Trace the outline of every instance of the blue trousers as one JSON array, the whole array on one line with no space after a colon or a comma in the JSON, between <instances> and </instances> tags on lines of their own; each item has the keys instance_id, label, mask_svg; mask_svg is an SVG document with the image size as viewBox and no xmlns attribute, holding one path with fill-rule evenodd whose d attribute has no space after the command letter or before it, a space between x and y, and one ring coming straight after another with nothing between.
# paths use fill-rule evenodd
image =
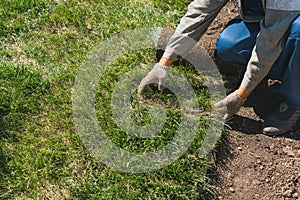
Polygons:
<instances>
[{"instance_id":1,"label":"blue trousers","mask_svg":"<svg viewBox=\"0 0 300 200\"><path fill-rule=\"evenodd\" d=\"M281 84L279 90L283 96L283 100L292 108L300 109L300 16L298 16L291 25L289 31L287 32L285 45L282 53L271 69L268 75L268 78L280 80ZM249 59L250 59L252 51L256 41L256 37L260 29L259 23L245 23L238 17L229 22L225 28L220 34L216 44L217 53L225 63L238 67L246 68Z\"/></svg>"}]
</instances>

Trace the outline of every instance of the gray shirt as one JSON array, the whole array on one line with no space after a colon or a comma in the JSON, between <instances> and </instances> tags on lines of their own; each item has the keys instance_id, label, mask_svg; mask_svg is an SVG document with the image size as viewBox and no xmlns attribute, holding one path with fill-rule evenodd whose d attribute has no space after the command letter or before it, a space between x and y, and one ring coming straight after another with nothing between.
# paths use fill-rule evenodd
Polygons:
<instances>
[{"instance_id":1,"label":"gray shirt","mask_svg":"<svg viewBox=\"0 0 300 200\"><path fill-rule=\"evenodd\" d=\"M282 51L283 47L284 36L290 25L297 16L300 15L300 0L267 0L263 3L266 5L266 13L265 17L261 22L261 29L258 35L257 40L250 59L241 85L244 89L253 90L257 85L267 74L276 60L277 60ZM173 60L177 60L179 56L183 57L199 40L211 23L228 1L229 0L194 0L188 7L188 11L181 19L180 23L177 27L174 34L170 39L163 56Z\"/></svg>"}]
</instances>

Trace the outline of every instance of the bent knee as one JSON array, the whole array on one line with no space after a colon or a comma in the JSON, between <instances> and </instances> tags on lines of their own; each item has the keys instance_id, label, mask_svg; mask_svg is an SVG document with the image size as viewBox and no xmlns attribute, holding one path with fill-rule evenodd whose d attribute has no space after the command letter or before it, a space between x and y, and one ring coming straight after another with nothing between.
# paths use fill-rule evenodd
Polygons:
<instances>
[{"instance_id":1,"label":"bent knee","mask_svg":"<svg viewBox=\"0 0 300 200\"><path fill-rule=\"evenodd\" d=\"M232 62L241 64L247 63L250 56L253 48L255 44L256 36L259 31L259 23L251 23L245 24L241 19L237 18L229 22L225 29L221 33L218 38L216 45L217 52L222 59L226 62Z\"/></svg>"},{"instance_id":2,"label":"bent knee","mask_svg":"<svg viewBox=\"0 0 300 200\"><path fill-rule=\"evenodd\" d=\"M291 26L289 37L293 37L300 38L300 16L298 16L293 22Z\"/></svg>"},{"instance_id":3,"label":"bent knee","mask_svg":"<svg viewBox=\"0 0 300 200\"><path fill-rule=\"evenodd\" d=\"M227 36L229 35L220 34L217 40L216 45L216 49L218 53L221 57L226 57L228 55L233 53L234 46L236 45L236 42L232 40L233 39Z\"/></svg>"},{"instance_id":4,"label":"bent knee","mask_svg":"<svg viewBox=\"0 0 300 200\"><path fill-rule=\"evenodd\" d=\"M248 58L250 55L251 51L247 51L247 49L241 49L237 43L237 42L221 34L218 39L216 43L216 50L219 56L225 63L235 66L245 66L248 60Z\"/></svg>"}]
</instances>

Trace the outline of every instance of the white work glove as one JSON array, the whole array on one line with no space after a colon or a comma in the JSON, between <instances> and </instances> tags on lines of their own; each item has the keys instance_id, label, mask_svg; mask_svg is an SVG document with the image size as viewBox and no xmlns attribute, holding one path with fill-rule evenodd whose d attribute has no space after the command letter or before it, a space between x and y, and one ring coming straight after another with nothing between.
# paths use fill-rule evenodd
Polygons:
<instances>
[{"instance_id":1,"label":"white work glove","mask_svg":"<svg viewBox=\"0 0 300 200\"><path fill-rule=\"evenodd\" d=\"M224 117L223 117L225 121L230 119L237 111L238 113L239 108L243 105L247 98L246 99L242 99L237 93L237 90L235 91L227 96L227 97L220 101L215 104L214 105L215 108L221 108L226 106L226 111Z\"/></svg>"},{"instance_id":2,"label":"white work glove","mask_svg":"<svg viewBox=\"0 0 300 200\"><path fill-rule=\"evenodd\" d=\"M158 89L161 90L162 90L163 84L164 84L168 74L168 67L163 66L157 63L158 64L155 64L153 68L143 79L140 84L138 88L138 93L141 94L147 84L153 83L154 80L158 80Z\"/></svg>"}]
</instances>

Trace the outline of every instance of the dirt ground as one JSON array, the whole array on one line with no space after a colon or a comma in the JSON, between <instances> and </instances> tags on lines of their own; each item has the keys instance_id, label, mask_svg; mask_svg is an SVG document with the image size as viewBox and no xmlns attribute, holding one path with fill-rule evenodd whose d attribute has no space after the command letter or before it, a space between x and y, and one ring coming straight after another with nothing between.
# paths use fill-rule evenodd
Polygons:
<instances>
[{"instance_id":1,"label":"dirt ground","mask_svg":"<svg viewBox=\"0 0 300 200\"><path fill-rule=\"evenodd\" d=\"M269 137L262 134L260 129L261 119L253 113L255 113L251 107L241 108L237 116L232 121L231 127L224 136L223 141L216 156L216 165L210 175L213 179L213 184L215 187L215 192L214 199L223 199L238 200L243 199L247 200L254 199L266 200L285 199L300 199L300 187L299 183L300 179L300 137L299 132L295 131L280 137Z\"/></svg>"},{"instance_id":2,"label":"dirt ground","mask_svg":"<svg viewBox=\"0 0 300 200\"><path fill-rule=\"evenodd\" d=\"M214 156L216 161L215 165L208 173L215 188L213 192L207 199L240 200L242 199L247 200L253 199L270 200L300 199L300 123L289 133L279 137L270 137L262 134L261 125L263 120L280 102L280 96L275 89L276 85L269 87L267 81L263 81L251 95L248 99L244 106L231 121L227 124L225 133L219 146ZM218 66L226 66L215 56L215 43L218 36L229 20L233 18L237 15L237 10L230 2L219 14L200 41L200 45L205 48L208 52L215 60ZM238 85L240 81L235 74L231 76L224 77L225 86L229 91L235 89Z\"/></svg>"}]
</instances>

